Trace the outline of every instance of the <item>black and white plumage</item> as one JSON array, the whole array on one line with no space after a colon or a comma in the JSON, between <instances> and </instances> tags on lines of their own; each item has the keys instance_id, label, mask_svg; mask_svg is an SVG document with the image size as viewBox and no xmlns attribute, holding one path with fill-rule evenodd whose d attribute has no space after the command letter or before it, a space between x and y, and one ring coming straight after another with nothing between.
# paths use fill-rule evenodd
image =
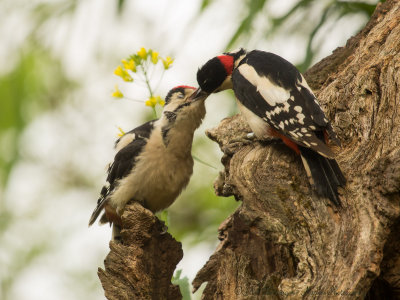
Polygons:
<instances>
[{"instance_id":1,"label":"black and white plumage","mask_svg":"<svg viewBox=\"0 0 400 300\"><path fill-rule=\"evenodd\" d=\"M116 141L115 147L117 152L113 161L108 168L107 184L103 187L95 209L89 221L89 226L93 224L101 212L105 211L99 223L110 222L117 226L121 226L121 216L126 204L131 200L137 201L147 208L154 212L164 209L171 205L189 181L193 170L193 162L191 151L194 132L200 125L205 114L204 100L208 97L206 93L197 93L195 88L186 86L180 86L171 90L166 97L166 102L160 119L150 121L128 132Z\"/></svg>"},{"instance_id":2,"label":"black and white plumage","mask_svg":"<svg viewBox=\"0 0 400 300\"><path fill-rule=\"evenodd\" d=\"M229 88L233 88L239 108L256 136L261 139L268 136L278 137L288 146L301 155L302 160L311 184L316 190L319 195L327 197L337 205L341 205L337 190L339 186L344 186L346 181L335 159L335 155L327 143L328 139L340 146L340 142L321 108L315 96L303 76L292 64L281 57L272 53L256 50L248 52L242 49L212 58L198 71L197 78L200 88L208 93L214 93Z\"/></svg>"}]
</instances>

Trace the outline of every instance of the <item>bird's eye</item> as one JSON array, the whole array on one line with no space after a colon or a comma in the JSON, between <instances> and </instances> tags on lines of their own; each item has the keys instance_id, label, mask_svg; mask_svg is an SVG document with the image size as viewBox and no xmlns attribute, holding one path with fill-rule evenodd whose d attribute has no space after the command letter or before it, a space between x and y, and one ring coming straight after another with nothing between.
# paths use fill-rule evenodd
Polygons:
<instances>
[{"instance_id":1,"label":"bird's eye","mask_svg":"<svg viewBox=\"0 0 400 300\"><path fill-rule=\"evenodd\" d=\"M183 99L184 98L184 94L180 93L177 95L178 100L179 99Z\"/></svg>"}]
</instances>

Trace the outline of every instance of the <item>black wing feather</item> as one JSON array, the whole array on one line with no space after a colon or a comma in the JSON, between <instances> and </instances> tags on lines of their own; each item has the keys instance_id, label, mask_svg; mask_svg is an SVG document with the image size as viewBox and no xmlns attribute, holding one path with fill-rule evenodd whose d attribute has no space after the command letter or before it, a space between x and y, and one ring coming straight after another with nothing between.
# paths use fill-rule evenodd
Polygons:
<instances>
[{"instance_id":1,"label":"black wing feather","mask_svg":"<svg viewBox=\"0 0 400 300\"><path fill-rule=\"evenodd\" d=\"M137 157L141 152L147 141L143 138L136 138L130 143L119 151L116 155L112 164L109 169L109 173L107 179L110 184L110 190L112 190L115 182L116 181L128 175L134 166L136 161Z\"/></svg>"},{"instance_id":2,"label":"black wing feather","mask_svg":"<svg viewBox=\"0 0 400 300\"><path fill-rule=\"evenodd\" d=\"M135 138L149 138L150 134L154 127L154 123L159 119L156 119L149 121L133 129L126 133L124 134L131 134L131 133L135 134ZM123 137L116 139L115 145L117 145L121 139Z\"/></svg>"},{"instance_id":3,"label":"black wing feather","mask_svg":"<svg viewBox=\"0 0 400 300\"><path fill-rule=\"evenodd\" d=\"M317 193L328 198L340 207L340 200L338 196L338 186L345 186L346 180L337 163L334 159L328 159L333 157L333 153L325 143L324 138L324 131L328 132L329 136L336 142L338 142L336 135L312 92L308 88L300 72L289 62L274 54L257 50L253 50L238 65L247 64L253 67L259 77L265 77L275 85L285 89L289 92L289 98L278 102L273 106L268 103L259 92L256 86L250 83L242 73L236 68L232 75L234 91L237 98L245 107L264 120L274 129L298 143L301 154L307 162ZM301 114L305 117L300 120L296 115L300 112L294 108L301 106Z\"/></svg>"},{"instance_id":4,"label":"black wing feather","mask_svg":"<svg viewBox=\"0 0 400 300\"><path fill-rule=\"evenodd\" d=\"M302 76L295 66L283 58L275 54L258 50L253 50L243 59L239 65L246 63L254 67L258 75L266 77L276 85L290 91L290 95L294 97L294 101L289 99L289 103L293 106L297 105L305 109L304 114L310 117L305 119L305 126L313 125L319 127L324 127L328 125L323 111L317 102L315 96L306 88L297 84L302 81ZM258 97L262 97L261 96L258 92ZM260 99L256 102L261 102ZM235 83L233 85L235 88Z\"/></svg>"},{"instance_id":5,"label":"black wing feather","mask_svg":"<svg viewBox=\"0 0 400 300\"><path fill-rule=\"evenodd\" d=\"M126 133L127 134L134 134L134 139L124 147L118 151L114 158L113 163L109 166L108 171L107 181L109 185L102 188L99 198L97 202L97 206L93 212L89 222L89 226L94 223L100 213L103 209L108 197L114 190L119 180L127 176L134 167L138 157L146 144L154 127L155 120L152 120L141 125ZM119 138L115 144L117 145L121 138ZM100 222L104 222L103 216Z\"/></svg>"},{"instance_id":6,"label":"black wing feather","mask_svg":"<svg viewBox=\"0 0 400 300\"><path fill-rule=\"evenodd\" d=\"M234 71L232 75L233 88L236 96L240 102L256 115L264 120L274 129L303 146L311 148L328 157L334 157L333 153L325 143L315 136L315 133L327 130L330 136L332 136L335 142L335 136L330 125L316 99L312 92L306 88L305 83L300 73L292 64L275 54L256 50L249 53L240 63L238 67ZM268 78L268 80L277 86L283 88L289 92L289 98L281 101L273 106L268 103L258 91L256 86L252 84L241 74L239 69L242 64L247 64L253 67L259 76ZM297 116L299 113L295 108L299 106L302 110L301 114L305 117L300 121Z\"/></svg>"}]
</instances>

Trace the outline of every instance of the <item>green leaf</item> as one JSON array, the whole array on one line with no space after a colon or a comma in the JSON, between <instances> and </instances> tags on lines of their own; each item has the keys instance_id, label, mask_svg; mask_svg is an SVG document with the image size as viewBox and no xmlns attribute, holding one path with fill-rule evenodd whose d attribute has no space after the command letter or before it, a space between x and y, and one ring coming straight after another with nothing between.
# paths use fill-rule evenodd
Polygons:
<instances>
[{"instance_id":1,"label":"green leaf","mask_svg":"<svg viewBox=\"0 0 400 300\"><path fill-rule=\"evenodd\" d=\"M182 268L178 270L177 269L172 279L172 283L179 286L182 295L182 299L185 300L191 300L191 296L189 280L187 276L180 278L182 272Z\"/></svg>"},{"instance_id":2,"label":"green leaf","mask_svg":"<svg viewBox=\"0 0 400 300\"><path fill-rule=\"evenodd\" d=\"M302 0L298 2L288 11L288 12L281 17L272 19L272 27L270 33L274 32L275 31L281 27L283 23L287 21L293 14L298 12L303 9L308 8L310 5L314 0Z\"/></svg>"},{"instance_id":3,"label":"green leaf","mask_svg":"<svg viewBox=\"0 0 400 300\"><path fill-rule=\"evenodd\" d=\"M0 77L0 94L2 101L0 112L0 141L2 146L0 146L0 183L5 184L7 180L9 172L19 156L18 148L19 136L27 124L37 115L43 111L57 107L61 102L65 93L72 90L74 83L68 81L64 75L60 62L56 60L46 51L42 49L39 45L34 44L21 51L19 61L13 70L6 74ZM7 142L7 146L4 146L3 142Z\"/></svg>"},{"instance_id":4,"label":"green leaf","mask_svg":"<svg viewBox=\"0 0 400 300\"><path fill-rule=\"evenodd\" d=\"M214 3L214 0L203 0L200 7L200 13L202 13L206 8L212 4L213 1Z\"/></svg>"},{"instance_id":5,"label":"green leaf","mask_svg":"<svg viewBox=\"0 0 400 300\"><path fill-rule=\"evenodd\" d=\"M359 12L363 13L367 16L370 17L373 13L376 7L376 4L372 4L354 1L337 1L336 3L337 7L341 10L341 14L343 15L359 13Z\"/></svg>"},{"instance_id":6,"label":"green leaf","mask_svg":"<svg viewBox=\"0 0 400 300\"><path fill-rule=\"evenodd\" d=\"M159 219L160 220L165 223L165 224L168 228L170 222L169 218L169 214L167 209L166 209L162 211L158 213L157 214L157 215Z\"/></svg>"},{"instance_id":7,"label":"green leaf","mask_svg":"<svg viewBox=\"0 0 400 300\"><path fill-rule=\"evenodd\" d=\"M319 30L325 23L331 11L334 10L333 6L327 6L324 10L317 25L315 26L308 39L307 47L306 51L306 55L303 61L300 65L297 66L301 73L302 72L303 72L309 68L315 55L315 53L313 50L312 45L315 36Z\"/></svg>"},{"instance_id":8,"label":"green leaf","mask_svg":"<svg viewBox=\"0 0 400 300\"><path fill-rule=\"evenodd\" d=\"M226 47L228 51L237 41L240 37L246 34L251 30L253 22L258 14L261 13L264 6L267 2L269 0L249 0L247 4L248 12L245 17L241 22L238 28L231 39L228 43Z\"/></svg>"},{"instance_id":9,"label":"green leaf","mask_svg":"<svg viewBox=\"0 0 400 300\"><path fill-rule=\"evenodd\" d=\"M125 0L118 0L117 3L117 12L120 16L122 14L125 3Z\"/></svg>"}]
</instances>

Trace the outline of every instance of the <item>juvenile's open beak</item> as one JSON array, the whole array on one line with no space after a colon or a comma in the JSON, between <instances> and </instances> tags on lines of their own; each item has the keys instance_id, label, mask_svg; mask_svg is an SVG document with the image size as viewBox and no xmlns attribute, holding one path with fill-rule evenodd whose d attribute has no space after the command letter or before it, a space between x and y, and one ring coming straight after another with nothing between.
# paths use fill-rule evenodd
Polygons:
<instances>
[{"instance_id":1,"label":"juvenile's open beak","mask_svg":"<svg viewBox=\"0 0 400 300\"><path fill-rule=\"evenodd\" d=\"M195 101L208 96L208 94L202 90L201 89L200 87L196 89L193 93L188 99L190 101Z\"/></svg>"}]
</instances>

